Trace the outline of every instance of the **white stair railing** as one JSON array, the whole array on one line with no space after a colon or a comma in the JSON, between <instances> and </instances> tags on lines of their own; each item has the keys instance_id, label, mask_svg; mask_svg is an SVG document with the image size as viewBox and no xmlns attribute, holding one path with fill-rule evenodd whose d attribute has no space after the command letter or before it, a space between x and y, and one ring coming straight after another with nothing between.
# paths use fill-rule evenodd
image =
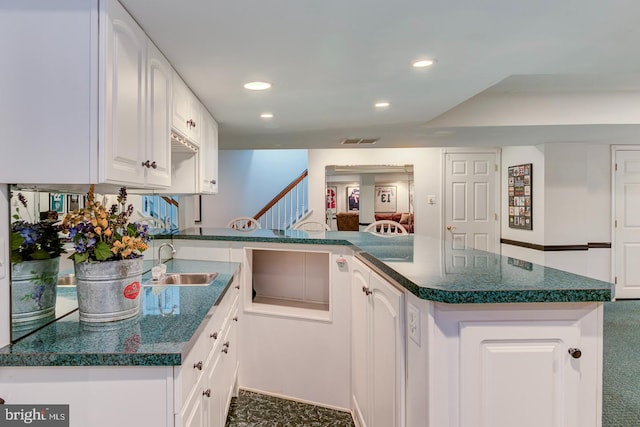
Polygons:
<instances>
[{"instance_id":1,"label":"white stair railing","mask_svg":"<svg viewBox=\"0 0 640 427\"><path fill-rule=\"evenodd\" d=\"M253 217L260 222L261 228L285 230L291 228L293 224L299 221L307 215L308 211L308 172L305 171L282 191L257 214Z\"/></svg>"}]
</instances>

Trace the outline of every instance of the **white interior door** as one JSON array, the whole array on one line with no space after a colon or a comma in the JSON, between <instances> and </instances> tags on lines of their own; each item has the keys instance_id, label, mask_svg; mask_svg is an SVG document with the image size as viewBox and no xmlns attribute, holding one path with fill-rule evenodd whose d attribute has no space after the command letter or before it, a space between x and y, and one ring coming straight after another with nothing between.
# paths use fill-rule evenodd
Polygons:
<instances>
[{"instance_id":1,"label":"white interior door","mask_svg":"<svg viewBox=\"0 0 640 427\"><path fill-rule=\"evenodd\" d=\"M492 252L499 252L498 235L498 214L496 182L498 178L497 153L493 153L446 153L444 201L445 199L445 238L446 248L453 251L461 249L477 249Z\"/></svg>"},{"instance_id":2,"label":"white interior door","mask_svg":"<svg viewBox=\"0 0 640 427\"><path fill-rule=\"evenodd\" d=\"M640 298L640 260L640 150L615 150L614 191L614 224L615 228L614 237L614 272L616 285L615 294L616 298Z\"/></svg>"}]
</instances>

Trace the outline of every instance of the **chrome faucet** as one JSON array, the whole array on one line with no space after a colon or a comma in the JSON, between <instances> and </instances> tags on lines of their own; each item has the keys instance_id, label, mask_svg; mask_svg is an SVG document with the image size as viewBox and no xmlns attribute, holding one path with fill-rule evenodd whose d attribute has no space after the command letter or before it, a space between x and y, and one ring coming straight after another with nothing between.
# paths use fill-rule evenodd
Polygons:
<instances>
[{"instance_id":1,"label":"chrome faucet","mask_svg":"<svg viewBox=\"0 0 640 427\"><path fill-rule=\"evenodd\" d=\"M172 256L176 254L176 251L174 247L171 243L163 243L159 246L158 251L158 265L162 265L163 262L162 261L161 252L163 247L168 246L170 247L172 251L171 254Z\"/></svg>"}]
</instances>

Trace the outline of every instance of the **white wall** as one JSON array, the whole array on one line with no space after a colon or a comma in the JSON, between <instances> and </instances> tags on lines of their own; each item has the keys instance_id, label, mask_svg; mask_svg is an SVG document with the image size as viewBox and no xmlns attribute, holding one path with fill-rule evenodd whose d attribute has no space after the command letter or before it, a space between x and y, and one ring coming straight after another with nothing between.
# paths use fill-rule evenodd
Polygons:
<instances>
[{"instance_id":1,"label":"white wall","mask_svg":"<svg viewBox=\"0 0 640 427\"><path fill-rule=\"evenodd\" d=\"M225 227L232 218L240 216L252 216L258 211L285 187L301 174L307 167L307 150L219 150L219 192L215 195L202 195L202 227Z\"/></svg>"},{"instance_id":2,"label":"white wall","mask_svg":"<svg viewBox=\"0 0 640 427\"><path fill-rule=\"evenodd\" d=\"M506 187L507 167L523 163L533 163L533 230L510 229L506 220L502 222L502 238L541 245L586 245L590 243L611 243L611 170L610 149L609 144L551 143L534 146L504 147L502 153L502 188ZM502 244L502 254L603 280L611 280L611 250L606 248L577 251L545 252ZM502 217L508 219L508 195L502 193Z\"/></svg>"},{"instance_id":3,"label":"white wall","mask_svg":"<svg viewBox=\"0 0 640 427\"><path fill-rule=\"evenodd\" d=\"M414 166L414 177L415 187L414 191L415 233L424 234L440 238L441 234L442 210L441 206L442 196L442 150L438 148L379 149L371 148L369 149L327 149L309 150L308 155L309 185L309 201L310 207L313 211L312 220L324 222L325 208L325 166L330 165L401 165L410 164ZM437 204L433 205L427 204L427 195L436 195Z\"/></svg>"},{"instance_id":4,"label":"white wall","mask_svg":"<svg viewBox=\"0 0 640 427\"><path fill-rule=\"evenodd\" d=\"M544 244L545 217L544 213L545 201L545 154L543 145L537 146L511 146L502 148L501 167L501 198L502 202L501 215L502 220L501 227L501 237L505 239L520 241L536 244ZM509 216L508 206L508 192L506 191L508 179L508 167L528 163L532 163L533 166L532 173L533 182L532 187L533 196L532 197L533 207L532 211L533 225L532 230L525 230L509 228L508 220Z\"/></svg>"},{"instance_id":5,"label":"white wall","mask_svg":"<svg viewBox=\"0 0 640 427\"><path fill-rule=\"evenodd\" d=\"M563 144L546 144L545 149L545 175L544 186L545 190L544 215L545 219L544 236L544 244L549 245L578 244L586 244L589 213L587 209L588 194L587 183L587 150L584 144L575 143Z\"/></svg>"}]
</instances>

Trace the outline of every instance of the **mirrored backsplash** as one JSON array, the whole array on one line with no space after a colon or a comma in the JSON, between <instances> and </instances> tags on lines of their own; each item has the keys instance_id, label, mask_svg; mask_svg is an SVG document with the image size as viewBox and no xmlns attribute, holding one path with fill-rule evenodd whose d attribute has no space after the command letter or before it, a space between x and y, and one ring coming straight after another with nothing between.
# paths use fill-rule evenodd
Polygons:
<instances>
[{"instance_id":1,"label":"mirrored backsplash","mask_svg":"<svg viewBox=\"0 0 640 427\"><path fill-rule=\"evenodd\" d=\"M77 309L76 289L74 283L74 263L69 257L74 251L74 245L66 234L60 233L57 235L61 239L63 252L55 263L57 267L55 278L51 279L56 296L53 308L42 311L40 307L43 301L52 297L45 294L47 288L41 284L26 290L17 286L19 270L15 270L12 265L11 282L11 304L12 308L11 341L15 341ZM57 223L61 222L67 213L84 208L87 201L87 194L75 192L54 192L13 185L11 189L10 210L10 230L16 222L23 221L28 225L20 232L29 239L29 224L35 224L45 220ZM149 195L133 194L129 193L125 204L134 206L130 221L148 225L151 235L167 234L177 230L179 222L179 202L177 196ZM117 203L118 194L103 194L95 192L95 198L108 208ZM147 252L153 250L153 242ZM148 258L154 258L151 253Z\"/></svg>"}]
</instances>

